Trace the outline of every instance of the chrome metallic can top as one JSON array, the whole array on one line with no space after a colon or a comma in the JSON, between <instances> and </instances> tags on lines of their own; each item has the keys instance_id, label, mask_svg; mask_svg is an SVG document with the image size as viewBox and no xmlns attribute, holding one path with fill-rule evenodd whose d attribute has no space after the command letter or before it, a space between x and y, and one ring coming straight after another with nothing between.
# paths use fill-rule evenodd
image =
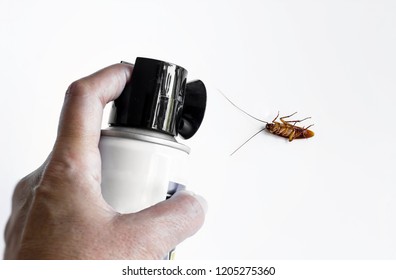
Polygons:
<instances>
[{"instance_id":1,"label":"chrome metallic can top","mask_svg":"<svg viewBox=\"0 0 396 280\"><path fill-rule=\"evenodd\" d=\"M186 139L194 135L198 129L203 119L206 105L206 90L204 84L200 81L195 81L187 84L187 70L177 65L163 61L139 57L136 60L130 82L125 87L119 98L114 101L110 115L109 124L112 126L119 126L149 129L175 136L179 134Z\"/></svg>"}]
</instances>

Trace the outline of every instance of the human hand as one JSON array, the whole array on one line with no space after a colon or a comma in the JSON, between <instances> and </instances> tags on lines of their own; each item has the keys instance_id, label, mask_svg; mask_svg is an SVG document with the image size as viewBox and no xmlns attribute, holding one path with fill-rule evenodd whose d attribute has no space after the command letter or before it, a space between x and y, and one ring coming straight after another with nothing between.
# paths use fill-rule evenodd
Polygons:
<instances>
[{"instance_id":1,"label":"human hand","mask_svg":"<svg viewBox=\"0 0 396 280\"><path fill-rule=\"evenodd\" d=\"M57 138L52 151L42 166L21 180L17 185L13 195L12 212L6 227L5 234L6 247L4 257L8 259L161 259L173 248L182 241L193 234L202 226L207 206L202 197L185 191L178 192L171 198L135 214L118 214L104 200L101 194L101 159L98 147L103 109L106 104L118 97L132 73L133 65L115 64L71 84L66 94L60 119Z\"/></svg>"}]
</instances>

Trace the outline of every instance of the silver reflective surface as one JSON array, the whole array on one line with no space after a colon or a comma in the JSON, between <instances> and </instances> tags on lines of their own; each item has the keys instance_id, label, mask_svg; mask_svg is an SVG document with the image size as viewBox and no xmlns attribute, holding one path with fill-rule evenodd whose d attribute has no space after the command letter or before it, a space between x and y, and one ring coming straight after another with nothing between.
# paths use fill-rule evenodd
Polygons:
<instances>
[{"instance_id":1,"label":"silver reflective surface","mask_svg":"<svg viewBox=\"0 0 396 280\"><path fill-rule=\"evenodd\" d=\"M153 115L150 121L150 128L167 132L173 135L177 134L177 122L180 118L180 113L181 115L184 99L184 92L186 84L186 70L176 65L168 63L164 63L157 76L159 85L157 88L156 101L153 107Z\"/></svg>"}]
</instances>

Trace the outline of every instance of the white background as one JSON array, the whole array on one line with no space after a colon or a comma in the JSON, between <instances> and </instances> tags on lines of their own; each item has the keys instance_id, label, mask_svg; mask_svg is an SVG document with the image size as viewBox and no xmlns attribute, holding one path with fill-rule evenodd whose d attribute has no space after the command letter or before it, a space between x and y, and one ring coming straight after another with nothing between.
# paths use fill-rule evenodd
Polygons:
<instances>
[{"instance_id":1,"label":"white background","mask_svg":"<svg viewBox=\"0 0 396 280\"><path fill-rule=\"evenodd\" d=\"M178 64L188 69L190 79L200 78L207 84L208 96L207 114L200 130L191 141L186 142L191 148L191 189L207 198L209 207L206 223L200 232L178 247L178 259L384 259L396 257L396 192L394 180L395 148L394 108L396 104L396 1L274 1L153 1L1 1L0 5L0 70L1 92L0 119L2 123L0 143L0 229L4 227L10 211L10 199L14 186L19 179L39 166L50 151L56 135L57 124L65 90L71 82L108 65L124 60L133 62L137 56L157 58ZM313 117L306 124L314 123L315 138L290 142L263 132L232 157L228 155L262 126L236 109L221 96L218 89L251 114L268 121L272 120L279 109L282 115L298 111L298 118ZM107 109L103 124L105 128L108 113Z\"/></svg>"}]
</instances>

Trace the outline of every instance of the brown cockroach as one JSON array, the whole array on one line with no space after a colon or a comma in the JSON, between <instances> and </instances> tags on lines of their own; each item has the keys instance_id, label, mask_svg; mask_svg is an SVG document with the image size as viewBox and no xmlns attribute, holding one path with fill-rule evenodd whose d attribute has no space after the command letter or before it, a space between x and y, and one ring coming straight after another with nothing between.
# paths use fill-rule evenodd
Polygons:
<instances>
[{"instance_id":1,"label":"brown cockroach","mask_svg":"<svg viewBox=\"0 0 396 280\"><path fill-rule=\"evenodd\" d=\"M287 116L280 117L280 122L276 122L279 116L279 111L275 118L270 122L265 121L257 118L248 113L240 108L236 105L224 94L220 91L219 91L232 105L250 117L265 124L265 127L261 129L250 137L233 152L230 154L232 155L238 151L241 148L248 142L258 134L265 130L273 134L281 137L288 138L289 142L293 141L294 139L298 139L309 138L314 136L314 132L308 129L314 124L304 127L296 126L296 124L310 118L310 117L305 118L301 120L286 121L285 119L290 117L296 114L297 112Z\"/></svg>"}]
</instances>

